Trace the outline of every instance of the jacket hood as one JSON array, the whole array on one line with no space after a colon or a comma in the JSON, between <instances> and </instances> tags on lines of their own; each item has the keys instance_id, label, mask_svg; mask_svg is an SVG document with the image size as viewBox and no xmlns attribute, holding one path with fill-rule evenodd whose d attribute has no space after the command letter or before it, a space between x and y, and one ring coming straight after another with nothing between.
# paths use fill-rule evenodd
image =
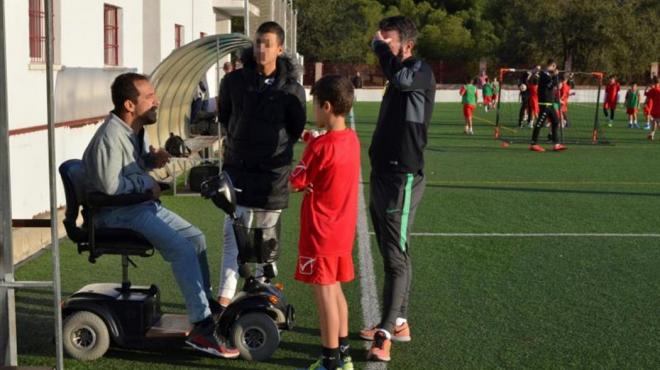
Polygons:
<instances>
[{"instance_id":1,"label":"jacket hood","mask_svg":"<svg viewBox=\"0 0 660 370\"><path fill-rule=\"evenodd\" d=\"M279 79L283 78L288 81L297 81L302 74L303 69L295 56L287 52L285 52L277 58L277 78ZM254 57L253 48L249 47L244 49L241 53L240 59L243 64L243 67L252 70L257 70L257 63Z\"/></svg>"}]
</instances>

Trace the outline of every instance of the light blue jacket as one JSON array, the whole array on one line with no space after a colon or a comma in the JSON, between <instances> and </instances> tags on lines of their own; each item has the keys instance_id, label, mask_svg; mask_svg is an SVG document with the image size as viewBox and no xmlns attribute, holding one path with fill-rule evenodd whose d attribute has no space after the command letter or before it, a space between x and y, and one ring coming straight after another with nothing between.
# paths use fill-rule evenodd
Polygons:
<instances>
[{"instance_id":1,"label":"light blue jacket","mask_svg":"<svg viewBox=\"0 0 660 370\"><path fill-rule=\"evenodd\" d=\"M149 153L148 139L145 133L141 144L140 136L134 133L132 128L115 114L110 112L103 124L99 127L86 149L83 156L83 161L88 179L87 188L89 192L101 192L105 194L112 195L135 193L144 193L148 190L152 189L156 182L147 172L154 167L154 157Z\"/></svg>"}]
</instances>

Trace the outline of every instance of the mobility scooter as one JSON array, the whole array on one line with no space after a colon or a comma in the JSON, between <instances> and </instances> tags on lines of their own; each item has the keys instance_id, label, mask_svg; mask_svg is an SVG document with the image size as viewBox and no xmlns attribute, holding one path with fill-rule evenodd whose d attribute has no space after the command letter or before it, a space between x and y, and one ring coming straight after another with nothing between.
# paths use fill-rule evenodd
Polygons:
<instances>
[{"instance_id":1,"label":"mobility scooter","mask_svg":"<svg viewBox=\"0 0 660 370\"><path fill-rule=\"evenodd\" d=\"M280 217L276 222L269 224L270 218L267 211L256 212L247 220L238 216L236 212L236 192L227 173L223 172L216 176L209 178L202 183L201 193L204 198L210 199L233 220L233 228L238 248L238 258L239 274L245 281L242 289L234 298L220 318L218 326L219 334L226 338L230 338L244 359L258 360L268 359L279 346L280 338L280 330L292 330L294 323L295 315L293 306L287 303L280 284L271 284L271 280L277 276L276 262L279 256ZM255 276L248 263L263 264L261 276Z\"/></svg>"},{"instance_id":2,"label":"mobility scooter","mask_svg":"<svg viewBox=\"0 0 660 370\"><path fill-rule=\"evenodd\" d=\"M160 306L160 293L157 285L143 286L133 286L127 277L129 264L135 266L130 256L148 257L154 254L154 247L138 233L126 229L94 227L94 214L104 207L119 207L145 202L150 196L143 194L134 194L111 196L100 194L86 194L83 186L86 181L84 167L81 160L70 160L63 163L59 169L66 196L66 209L64 224L68 237L77 245L79 253L87 252L89 262L94 263L102 255L120 255L122 262L122 283L96 283L86 285L62 302L63 326L63 345L67 354L78 360L89 361L102 357L111 345L127 348L153 348L183 346L186 339L192 329L186 315L163 313ZM245 286L218 320L218 329L221 334L235 343L244 359L258 361L268 359L278 347L280 330L293 328L294 310L287 302L281 290L255 278L246 280ZM229 182L223 182L224 176L218 176L216 180L206 183L206 189L216 204L224 204L230 214L235 208L235 193ZM244 246L256 242L256 247L271 246L272 256L277 256L277 239L269 236L275 229L261 231L244 228L245 234L236 235ZM82 225L77 223L78 215L82 215ZM271 261L259 257L258 261Z\"/></svg>"}]
</instances>

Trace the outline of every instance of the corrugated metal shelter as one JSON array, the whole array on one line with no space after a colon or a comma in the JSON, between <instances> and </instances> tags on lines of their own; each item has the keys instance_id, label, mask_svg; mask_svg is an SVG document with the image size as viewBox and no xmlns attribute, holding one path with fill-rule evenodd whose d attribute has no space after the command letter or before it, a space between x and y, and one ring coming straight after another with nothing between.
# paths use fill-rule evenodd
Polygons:
<instances>
[{"instance_id":1,"label":"corrugated metal shelter","mask_svg":"<svg viewBox=\"0 0 660 370\"><path fill-rule=\"evenodd\" d=\"M191 104L195 90L200 80L204 79L207 72L222 57L251 45L250 39L241 34L224 34L207 36L185 45L175 50L158 65L150 77L161 103L159 110L159 120L156 125L148 126L148 132L150 139L154 146L163 146L171 131L185 139L189 135L186 125L189 121Z\"/></svg>"}]
</instances>

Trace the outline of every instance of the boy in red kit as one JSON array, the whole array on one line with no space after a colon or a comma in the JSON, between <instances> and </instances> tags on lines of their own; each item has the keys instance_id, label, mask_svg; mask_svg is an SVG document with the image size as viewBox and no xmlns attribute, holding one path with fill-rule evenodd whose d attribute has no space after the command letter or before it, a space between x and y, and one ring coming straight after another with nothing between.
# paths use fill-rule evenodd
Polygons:
<instances>
[{"instance_id":1,"label":"boy in red kit","mask_svg":"<svg viewBox=\"0 0 660 370\"><path fill-rule=\"evenodd\" d=\"M651 123L652 119L651 115L652 105L652 101L646 94L649 90L653 88L652 84L646 88L644 93L645 97L645 101L643 111L643 113L646 119L646 124L644 128L646 130L650 130L651 128Z\"/></svg>"},{"instance_id":2,"label":"boy in red kit","mask_svg":"<svg viewBox=\"0 0 660 370\"><path fill-rule=\"evenodd\" d=\"M538 118L540 111L538 96L538 76L534 75L529 81L527 85L530 95L529 103L530 107L529 107L531 114L530 127L533 127Z\"/></svg>"},{"instance_id":3,"label":"boy in red kit","mask_svg":"<svg viewBox=\"0 0 660 370\"><path fill-rule=\"evenodd\" d=\"M560 116L562 127L569 127L568 116L568 102L569 98L572 94L571 93L571 84L568 76L563 76L561 83L560 92L560 105L561 103L560 112Z\"/></svg>"},{"instance_id":4,"label":"boy in red kit","mask_svg":"<svg viewBox=\"0 0 660 370\"><path fill-rule=\"evenodd\" d=\"M605 92L605 97L603 109L605 116L608 117L608 126L611 127L614 119L614 114L618 101L618 94L620 90L620 84L616 80L616 76L611 76L610 81L606 87ZM607 114L609 109L609 115Z\"/></svg>"},{"instance_id":5,"label":"boy in red kit","mask_svg":"<svg viewBox=\"0 0 660 370\"><path fill-rule=\"evenodd\" d=\"M657 129L660 128L660 83L658 77L654 77L652 82L653 86L645 94L648 100L650 100L651 108L650 114L651 118L651 133L648 134L648 140L654 140L654 136Z\"/></svg>"},{"instance_id":6,"label":"boy in red kit","mask_svg":"<svg viewBox=\"0 0 660 370\"><path fill-rule=\"evenodd\" d=\"M352 251L356 229L358 206L358 187L360 171L360 145L356 133L346 126L345 117L351 110L354 93L353 86L347 78L336 76L324 76L314 86L312 90L317 127L327 129L326 133L310 140L299 163L290 176L290 185L293 192L304 191L301 215L298 261L294 279L313 285L315 299L319 314L321 338L323 349L322 357L307 369L352 370L353 366L349 353L348 328L348 309L341 285L354 279Z\"/></svg>"}]
</instances>

